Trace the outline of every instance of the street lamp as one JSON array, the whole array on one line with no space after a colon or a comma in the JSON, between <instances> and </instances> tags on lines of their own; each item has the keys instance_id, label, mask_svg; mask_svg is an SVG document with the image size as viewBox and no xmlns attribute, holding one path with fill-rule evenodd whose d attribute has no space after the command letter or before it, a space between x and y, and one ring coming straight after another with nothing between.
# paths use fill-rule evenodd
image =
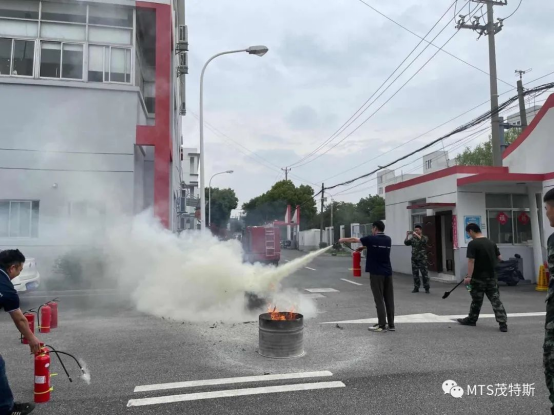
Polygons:
<instances>
[{"instance_id":1,"label":"street lamp","mask_svg":"<svg viewBox=\"0 0 554 415\"><path fill-rule=\"evenodd\" d=\"M204 230L206 226L205 215L205 184L204 169L205 165L204 160L204 133L203 110L203 87L205 70L210 62L216 58L222 55L245 52L252 55L263 56L268 52L268 48L265 46L252 46L246 49L228 51L216 54L207 61L202 69L200 83L200 107L199 111L200 145L200 185L201 207L201 229Z\"/></svg>"},{"instance_id":2,"label":"street lamp","mask_svg":"<svg viewBox=\"0 0 554 415\"><path fill-rule=\"evenodd\" d=\"M214 174L210 179L209 184L209 194L208 209L209 215L208 222L208 226L211 226L211 182L214 177L218 175L225 174L232 174L233 172L233 170L230 170L226 171Z\"/></svg>"}]
</instances>

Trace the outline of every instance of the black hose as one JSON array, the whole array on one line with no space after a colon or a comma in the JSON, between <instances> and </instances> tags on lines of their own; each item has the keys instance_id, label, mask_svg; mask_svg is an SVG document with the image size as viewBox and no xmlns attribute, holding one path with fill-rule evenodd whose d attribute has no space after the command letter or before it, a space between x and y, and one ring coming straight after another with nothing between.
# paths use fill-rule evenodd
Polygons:
<instances>
[{"instance_id":1,"label":"black hose","mask_svg":"<svg viewBox=\"0 0 554 415\"><path fill-rule=\"evenodd\" d=\"M72 379L67 370L60 356L58 354L63 352L59 352L51 346L46 344L44 346L50 349L51 349L52 352L55 353L58 359L68 378L71 383L72 383Z\"/></svg>"}]
</instances>

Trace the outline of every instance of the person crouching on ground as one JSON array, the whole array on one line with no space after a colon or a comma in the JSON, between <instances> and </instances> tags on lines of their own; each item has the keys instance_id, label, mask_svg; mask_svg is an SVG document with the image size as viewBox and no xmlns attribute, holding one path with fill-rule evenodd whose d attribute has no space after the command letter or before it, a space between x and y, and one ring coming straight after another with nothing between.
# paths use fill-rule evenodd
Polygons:
<instances>
[{"instance_id":1,"label":"person crouching on ground","mask_svg":"<svg viewBox=\"0 0 554 415\"><path fill-rule=\"evenodd\" d=\"M376 306L378 318L378 323L368 329L372 331L377 332L395 331L394 316L394 299L392 273L392 268L390 260L391 244L391 238L384 234L385 226L382 221L377 221L372 224L372 235L367 236L360 238L343 238L338 241L341 243L358 243L364 246L358 250L367 249L366 262L366 270L370 275L370 284Z\"/></svg>"}]
</instances>

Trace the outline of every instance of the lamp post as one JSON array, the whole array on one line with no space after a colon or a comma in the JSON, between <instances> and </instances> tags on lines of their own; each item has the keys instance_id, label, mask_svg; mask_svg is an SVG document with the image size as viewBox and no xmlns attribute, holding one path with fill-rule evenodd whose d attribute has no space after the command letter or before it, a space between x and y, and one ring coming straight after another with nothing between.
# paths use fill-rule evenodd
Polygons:
<instances>
[{"instance_id":1,"label":"lamp post","mask_svg":"<svg viewBox=\"0 0 554 415\"><path fill-rule=\"evenodd\" d=\"M211 225L211 182L214 177L218 175L225 174L232 174L233 172L233 170L228 170L230 171L226 171L214 174L210 179L209 184L209 192L208 211L208 227L212 226Z\"/></svg>"},{"instance_id":2,"label":"lamp post","mask_svg":"<svg viewBox=\"0 0 554 415\"><path fill-rule=\"evenodd\" d=\"M261 56L265 55L268 51L267 46L252 46L246 49L228 51L219 53L211 57L204 66L201 73L200 84L200 105L199 114L200 142L200 186L201 208L201 230L204 230L206 226L205 213L205 181L204 172L205 168L204 157L204 134L203 111L203 87L205 71L209 63L216 58L223 55L245 52L252 55Z\"/></svg>"}]
</instances>

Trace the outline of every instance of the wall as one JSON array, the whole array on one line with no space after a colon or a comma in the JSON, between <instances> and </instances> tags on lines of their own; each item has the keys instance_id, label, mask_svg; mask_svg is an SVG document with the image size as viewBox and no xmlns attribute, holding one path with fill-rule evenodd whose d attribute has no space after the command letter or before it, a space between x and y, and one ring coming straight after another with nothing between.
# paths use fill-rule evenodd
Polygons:
<instances>
[{"instance_id":1,"label":"wall","mask_svg":"<svg viewBox=\"0 0 554 415\"><path fill-rule=\"evenodd\" d=\"M551 95L537 115L530 124L523 134L511 145L508 148L504 154L503 165L509 167L511 173L549 173L554 171L552 164L553 155L552 138L552 132L554 129L554 95Z\"/></svg>"},{"instance_id":2,"label":"wall","mask_svg":"<svg viewBox=\"0 0 554 415\"><path fill-rule=\"evenodd\" d=\"M0 249L20 247L26 255L36 257L41 274L49 275L54 258L66 250L73 241L70 230L63 227L70 217L70 203L85 201L97 202L104 205L108 216L121 212L129 214L134 213L135 163L135 134L137 119L137 93L134 89L113 90L6 83L0 83L0 123L2 130L0 145L0 200L40 200L39 238L0 238Z\"/></svg>"},{"instance_id":3,"label":"wall","mask_svg":"<svg viewBox=\"0 0 554 415\"><path fill-rule=\"evenodd\" d=\"M312 230L307 230L299 232L299 250L304 251L310 251L319 249L320 235L320 229L310 229ZM325 238L325 231L324 236Z\"/></svg>"}]
</instances>

